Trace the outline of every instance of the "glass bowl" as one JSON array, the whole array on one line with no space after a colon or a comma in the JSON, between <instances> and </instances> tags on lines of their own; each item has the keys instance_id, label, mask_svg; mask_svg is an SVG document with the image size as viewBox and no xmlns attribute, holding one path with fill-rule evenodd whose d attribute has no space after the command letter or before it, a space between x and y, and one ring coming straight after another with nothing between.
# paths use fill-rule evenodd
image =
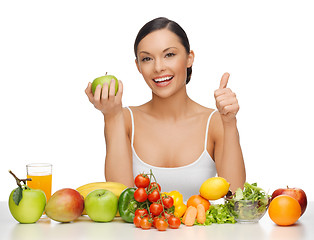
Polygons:
<instances>
[{"instance_id":1,"label":"glass bowl","mask_svg":"<svg viewBox=\"0 0 314 240\"><path fill-rule=\"evenodd\" d=\"M231 215L234 216L235 220L240 223L256 223L263 217L267 210L269 205L269 199L263 199L255 201L253 200L237 200L230 198L225 197L224 200L225 200L225 204L227 207Z\"/></svg>"}]
</instances>

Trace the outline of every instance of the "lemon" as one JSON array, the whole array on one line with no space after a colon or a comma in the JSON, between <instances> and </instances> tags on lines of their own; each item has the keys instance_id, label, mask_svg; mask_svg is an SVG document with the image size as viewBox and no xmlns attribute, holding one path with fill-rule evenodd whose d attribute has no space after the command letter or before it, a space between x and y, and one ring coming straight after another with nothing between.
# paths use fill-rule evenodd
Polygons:
<instances>
[{"instance_id":1,"label":"lemon","mask_svg":"<svg viewBox=\"0 0 314 240\"><path fill-rule=\"evenodd\" d=\"M216 200L221 198L224 196L228 193L230 184L224 178L220 177L212 177L203 182L201 186L199 191L201 196L206 199L209 200Z\"/></svg>"}]
</instances>

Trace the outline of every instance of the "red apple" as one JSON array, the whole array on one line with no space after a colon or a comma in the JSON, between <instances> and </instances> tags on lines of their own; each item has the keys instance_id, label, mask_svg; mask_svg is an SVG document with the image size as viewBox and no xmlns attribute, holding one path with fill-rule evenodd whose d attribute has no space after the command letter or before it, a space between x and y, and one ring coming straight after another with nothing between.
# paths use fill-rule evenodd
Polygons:
<instances>
[{"instance_id":1,"label":"red apple","mask_svg":"<svg viewBox=\"0 0 314 240\"><path fill-rule=\"evenodd\" d=\"M296 199L299 203L301 207L301 216L302 216L306 209L307 205L307 197L305 193L302 189L298 188L291 188L287 187L286 189L282 188L278 189L273 192L271 200L272 198L273 200L276 196L283 195L288 195Z\"/></svg>"},{"instance_id":2,"label":"red apple","mask_svg":"<svg viewBox=\"0 0 314 240\"><path fill-rule=\"evenodd\" d=\"M65 188L59 190L54 193L48 201L48 202L45 209L46 215L50 218L56 221L63 222L69 222L74 220L79 217L82 213L84 209L84 199L82 195L77 191L73 189L69 188Z\"/></svg>"}]
</instances>

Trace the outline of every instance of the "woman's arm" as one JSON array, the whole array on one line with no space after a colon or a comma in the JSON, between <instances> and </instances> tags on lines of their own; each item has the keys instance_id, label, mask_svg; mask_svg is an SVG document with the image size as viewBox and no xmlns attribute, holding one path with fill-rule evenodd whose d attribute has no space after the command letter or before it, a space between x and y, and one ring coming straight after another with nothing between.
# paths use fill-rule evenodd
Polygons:
<instances>
[{"instance_id":1,"label":"woman's arm","mask_svg":"<svg viewBox=\"0 0 314 240\"><path fill-rule=\"evenodd\" d=\"M125 121L126 117L122 111L115 115L114 116L104 117L105 121L105 129L104 131L106 143L106 149L105 172L106 180L113 182L119 182L124 184L129 187L132 187L134 184L133 177L131 147L130 137L127 133L127 127Z\"/></svg>"},{"instance_id":2,"label":"woman's arm","mask_svg":"<svg viewBox=\"0 0 314 240\"><path fill-rule=\"evenodd\" d=\"M216 166L218 175L225 178L230 183L230 187L231 191L235 191L239 187L243 188L244 182L246 181L246 177L245 166L239 139L239 132L238 134L236 115L239 109L238 100L237 102L236 96L230 89L226 88L230 74L226 73L222 77L219 89L215 91L216 104L219 112L220 113L220 117L217 122L218 122L217 127L215 131L215 150L214 150Z\"/></svg>"},{"instance_id":3,"label":"woman's arm","mask_svg":"<svg viewBox=\"0 0 314 240\"><path fill-rule=\"evenodd\" d=\"M224 125L222 120L217 120L220 122L214 126L218 126L215 130L215 148L214 152L215 160L218 176L223 177L230 183L230 188L233 193L239 187L243 188L244 182L246 181L246 177L245 166L239 139L239 134L237 129L236 122L229 124Z\"/></svg>"},{"instance_id":4,"label":"woman's arm","mask_svg":"<svg viewBox=\"0 0 314 240\"><path fill-rule=\"evenodd\" d=\"M109 87L107 83L104 84L102 91L100 85L97 86L94 95L92 94L91 83L89 83L85 91L90 101L95 107L97 109L103 113L104 117L105 127L104 131L106 143L105 177L107 181L119 182L129 186L133 186L133 179L131 153L130 139L128 135L128 128L126 122L126 116L122 107L122 100L123 86L121 81L119 81L118 91L115 96L115 87ZM114 80L110 82L110 86L115 86L115 82Z\"/></svg>"}]
</instances>

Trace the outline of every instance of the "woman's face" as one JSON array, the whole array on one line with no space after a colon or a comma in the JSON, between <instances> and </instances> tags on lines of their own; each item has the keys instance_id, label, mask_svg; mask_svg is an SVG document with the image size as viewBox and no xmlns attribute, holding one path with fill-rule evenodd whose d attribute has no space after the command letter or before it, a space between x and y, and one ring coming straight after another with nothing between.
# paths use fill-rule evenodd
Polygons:
<instances>
[{"instance_id":1,"label":"woman's face","mask_svg":"<svg viewBox=\"0 0 314 240\"><path fill-rule=\"evenodd\" d=\"M167 29L160 29L162 30L157 30L149 34L141 40L138 46L136 64L140 73L142 74L148 86L152 89L153 93L161 97L167 97L173 94L186 85L187 68L192 66L194 58L194 54L192 51L188 54L177 35Z\"/></svg>"}]
</instances>

